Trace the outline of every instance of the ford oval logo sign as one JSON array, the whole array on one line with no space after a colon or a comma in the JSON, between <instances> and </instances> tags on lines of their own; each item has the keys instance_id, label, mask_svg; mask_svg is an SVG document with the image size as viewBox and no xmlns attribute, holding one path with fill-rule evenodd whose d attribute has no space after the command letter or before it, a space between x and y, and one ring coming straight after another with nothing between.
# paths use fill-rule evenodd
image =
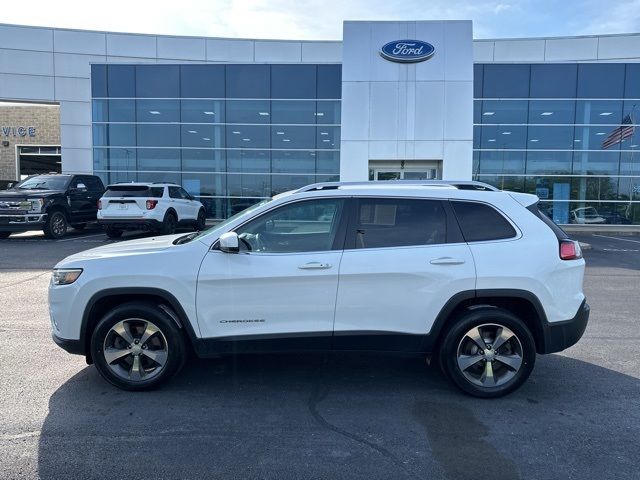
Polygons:
<instances>
[{"instance_id":1,"label":"ford oval logo sign","mask_svg":"<svg viewBox=\"0 0 640 480\"><path fill-rule=\"evenodd\" d=\"M384 58L390 61L404 63L412 63L424 61L433 56L435 52L435 48L429 43L418 40L397 40L385 44L380 50L380 55Z\"/></svg>"}]
</instances>

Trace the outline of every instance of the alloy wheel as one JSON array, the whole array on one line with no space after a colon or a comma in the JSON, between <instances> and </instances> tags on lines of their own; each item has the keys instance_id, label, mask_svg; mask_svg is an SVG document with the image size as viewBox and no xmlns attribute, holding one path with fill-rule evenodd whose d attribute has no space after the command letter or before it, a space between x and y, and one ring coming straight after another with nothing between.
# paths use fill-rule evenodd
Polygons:
<instances>
[{"instance_id":1,"label":"alloy wheel","mask_svg":"<svg viewBox=\"0 0 640 480\"><path fill-rule=\"evenodd\" d=\"M141 381L148 380L158 375L163 369L167 361L168 353L168 343L163 333L156 325L149 321L137 318L133 318L120 321L111 327L105 338L103 346L103 352L106 363L113 373L121 378L131 381Z\"/></svg>"},{"instance_id":2,"label":"alloy wheel","mask_svg":"<svg viewBox=\"0 0 640 480\"><path fill-rule=\"evenodd\" d=\"M477 386L488 388L502 386L511 380L521 368L523 360L523 350L522 345L516 334L507 327L497 324L483 324L471 329L462 337L457 349L457 365L467 381Z\"/></svg>"},{"instance_id":3,"label":"alloy wheel","mask_svg":"<svg viewBox=\"0 0 640 480\"><path fill-rule=\"evenodd\" d=\"M66 232L66 222L63 215L59 213L55 213L53 218L51 222L51 229L55 236L59 237L63 236Z\"/></svg>"}]
</instances>

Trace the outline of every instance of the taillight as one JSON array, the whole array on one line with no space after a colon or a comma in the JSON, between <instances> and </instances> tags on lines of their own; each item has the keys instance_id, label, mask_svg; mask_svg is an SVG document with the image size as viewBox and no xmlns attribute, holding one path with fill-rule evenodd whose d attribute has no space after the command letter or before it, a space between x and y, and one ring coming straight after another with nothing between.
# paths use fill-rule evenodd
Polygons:
<instances>
[{"instance_id":1,"label":"taillight","mask_svg":"<svg viewBox=\"0 0 640 480\"><path fill-rule=\"evenodd\" d=\"M102 208L102 201L100 200L97 201L97 206L98 210L101 210Z\"/></svg>"},{"instance_id":2,"label":"taillight","mask_svg":"<svg viewBox=\"0 0 640 480\"><path fill-rule=\"evenodd\" d=\"M147 210L151 210L155 208L158 202L157 200L147 200L146 203L146 208Z\"/></svg>"},{"instance_id":3,"label":"taillight","mask_svg":"<svg viewBox=\"0 0 640 480\"><path fill-rule=\"evenodd\" d=\"M560 245L560 258L563 260L573 260L582 258L582 254L581 249L577 241L569 240L561 240Z\"/></svg>"}]
</instances>

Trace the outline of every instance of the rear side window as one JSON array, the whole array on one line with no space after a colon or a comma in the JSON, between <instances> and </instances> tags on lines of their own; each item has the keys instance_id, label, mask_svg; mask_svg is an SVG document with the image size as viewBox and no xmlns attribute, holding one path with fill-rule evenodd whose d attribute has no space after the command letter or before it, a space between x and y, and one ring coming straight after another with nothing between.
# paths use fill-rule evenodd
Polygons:
<instances>
[{"instance_id":1,"label":"rear side window","mask_svg":"<svg viewBox=\"0 0 640 480\"><path fill-rule=\"evenodd\" d=\"M482 203L457 201L451 201L454 210L464 237L465 241L470 242L496 240L512 238L516 236L516 232L512 225L497 210L490 206Z\"/></svg>"},{"instance_id":2,"label":"rear side window","mask_svg":"<svg viewBox=\"0 0 640 480\"><path fill-rule=\"evenodd\" d=\"M434 200L402 199L362 199L358 202L355 230L355 249L407 246L414 246L446 243L447 223L446 213L440 201Z\"/></svg>"},{"instance_id":3,"label":"rear side window","mask_svg":"<svg viewBox=\"0 0 640 480\"><path fill-rule=\"evenodd\" d=\"M128 186L109 186L104 194L104 197L142 197L161 198L163 195L163 187L150 187L142 185L132 185Z\"/></svg>"},{"instance_id":4,"label":"rear side window","mask_svg":"<svg viewBox=\"0 0 640 480\"><path fill-rule=\"evenodd\" d=\"M554 233L559 240L568 239L569 237L567 233L561 228L552 221L544 212L539 209L538 203L534 203L526 208L530 211L546 224Z\"/></svg>"}]
</instances>

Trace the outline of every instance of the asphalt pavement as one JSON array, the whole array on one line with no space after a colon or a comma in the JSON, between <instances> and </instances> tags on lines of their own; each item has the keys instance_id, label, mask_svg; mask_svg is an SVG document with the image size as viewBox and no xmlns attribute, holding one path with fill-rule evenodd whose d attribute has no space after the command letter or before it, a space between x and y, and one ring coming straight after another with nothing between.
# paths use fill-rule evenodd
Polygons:
<instances>
[{"instance_id":1,"label":"asphalt pavement","mask_svg":"<svg viewBox=\"0 0 640 480\"><path fill-rule=\"evenodd\" d=\"M538 357L533 374L522 388L504 399L480 400L464 396L421 359L376 355L267 355L192 361L174 381L158 391L139 393L121 392L103 381L92 366L56 347L50 338L46 293L51 267L64 256L109 242L99 230L86 230L54 242L30 233L0 241L0 478L137 478L402 479L406 478L433 479L640 479L640 358L638 354L640 291L640 237L611 234L574 236L593 247L586 251L585 291L592 309L590 323L580 343L559 354Z\"/></svg>"}]
</instances>

